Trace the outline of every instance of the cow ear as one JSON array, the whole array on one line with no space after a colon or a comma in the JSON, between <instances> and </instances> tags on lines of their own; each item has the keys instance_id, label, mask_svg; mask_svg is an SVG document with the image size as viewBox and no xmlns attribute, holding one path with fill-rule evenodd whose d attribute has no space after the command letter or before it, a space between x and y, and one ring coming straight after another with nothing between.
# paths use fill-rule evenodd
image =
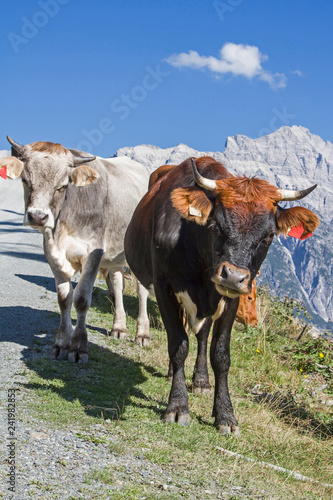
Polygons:
<instances>
[{"instance_id":1,"label":"cow ear","mask_svg":"<svg viewBox=\"0 0 333 500\"><path fill-rule=\"evenodd\" d=\"M196 223L199 225L205 225L213 207L212 203L202 190L192 187L190 188L178 188L172 191L171 198L173 205L183 218Z\"/></svg>"},{"instance_id":2,"label":"cow ear","mask_svg":"<svg viewBox=\"0 0 333 500\"><path fill-rule=\"evenodd\" d=\"M95 182L99 179L100 176L98 172L94 169L90 167L83 165L82 166L74 167L71 171L70 177L73 184L80 187L86 186Z\"/></svg>"},{"instance_id":3,"label":"cow ear","mask_svg":"<svg viewBox=\"0 0 333 500\"><path fill-rule=\"evenodd\" d=\"M20 178L24 169L24 164L22 161L15 157L11 156L12 157L8 157L0 159L0 174L5 180L6 178L15 179Z\"/></svg>"},{"instance_id":4,"label":"cow ear","mask_svg":"<svg viewBox=\"0 0 333 500\"><path fill-rule=\"evenodd\" d=\"M316 214L309 210L303 207L291 207L293 208L282 210L284 209L279 209L277 213L277 218L278 229L280 234L293 236L302 240L312 235L315 230L319 225L319 219Z\"/></svg>"}]
</instances>

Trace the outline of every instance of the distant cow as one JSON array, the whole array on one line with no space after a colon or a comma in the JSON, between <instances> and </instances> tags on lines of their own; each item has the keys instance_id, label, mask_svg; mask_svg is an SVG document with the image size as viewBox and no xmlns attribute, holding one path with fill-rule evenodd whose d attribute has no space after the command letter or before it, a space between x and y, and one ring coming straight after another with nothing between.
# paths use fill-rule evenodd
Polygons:
<instances>
[{"instance_id":1,"label":"distant cow","mask_svg":"<svg viewBox=\"0 0 333 500\"><path fill-rule=\"evenodd\" d=\"M124 237L126 229L136 206L147 190L149 174L144 166L125 157L109 159L97 157L75 150L68 150L61 145L48 142L38 142L27 145L21 145L7 137L15 152L15 156L0 160L0 167L6 167L8 178L15 179L21 177L24 189L25 207L24 224L40 230L44 237L44 250L46 258L54 274L61 315L60 325L52 353L52 358L74 361L84 361L88 360L87 347L86 315L90 306L93 285L98 271L104 276L115 297L115 311L111 337L124 338L126 334L126 317L123 305L123 267L125 262L124 245ZM147 290L138 284L140 311L137 326L136 342L143 344L149 343L149 322L146 310ZM73 300L77 315L77 323L73 334L71 318L71 308ZM77 271L81 271L80 279L73 293L71 279Z\"/></svg>"},{"instance_id":2,"label":"distant cow","mask_svg":"<svg viewBox=\"0 0 333 500\"><path fill-rule=\"evenodd\" d=\"M235 318L236 321L246 326L248 325L254 327L258 325L258 320L256 302L256 289L255 280L253 280L252 285L251 293L247 295L240 295L239 299L239 303Z\"/></svg>"},{"instance_id":3,"label":"distant cow","mask_svg":"<svg viewBox=\"0 0 333 500\"><path fill-rule=\"evenodd\" d=\"M283 200L298 200L310 193L315 186L303 191L291 191L279 189L260 179L232 176L222 165L208 156L196 160L188 159L157 181L143 198L135 211L125 236L125 252L128 264L141 283L150 290L153 286L168 338L168 349L173 368L173 380L165 417L166 421L187 425L189 421L188 399L185 382L184 363L188 353L188 340L183 321L183 313L185 309L192 330L198 338L198 354L193 382L194 387L205 389L209 383L206 368L206 340L213 320L214 324L210 355L215 378L215 391L213 413L216 428L222 433L237 431L237 424L229 394L227 381L230 362L230 333L237 309L240 295L250 294L253 281L276 234L287 234L292 227L301 228L301 239L309 236L319 223L318 217L311 211L301 207L282 209L277 203Z\"/></svg>"},{"instance_id":4,"label":"distant cow","mask_svg":"<svg viewBox=\"0 0 333 500\"><path fill-rule=\"evenodd\" d=\"M251 293L247 295L241 295L239 298L239 303L236 315L235 320L245 326L249 325L255 327L253 326L257 326L258 322L256 302L256 289L255 280L253 280L252 285ZM159 180L173 170L178 165L171 165L167 164L161 166L152 172L149 179L149 189ZM171 366L169 369L169 376L172 371Z\"/></svg>"}]
</instances>

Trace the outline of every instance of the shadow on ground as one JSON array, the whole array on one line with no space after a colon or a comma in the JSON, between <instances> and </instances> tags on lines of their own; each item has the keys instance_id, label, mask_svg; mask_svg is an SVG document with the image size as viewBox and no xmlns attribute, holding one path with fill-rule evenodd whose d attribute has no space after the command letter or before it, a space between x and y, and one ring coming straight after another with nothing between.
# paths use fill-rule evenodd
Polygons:
<instances>
[{"instance_id":1,"label":"shadow on ground","mask_svg":"<svg viewBox=\"0 0 333 500\"><path fill-rule=\"evenodd\" d=\"M55 283L55 279L52 277L39 276L33 275L29 275L17 274L14 276L16 276L21 279L30 283L32 283L42 287L49 291L54 292L56 292Z\"/></svg>"},{"instance_id":2,"label":"shadow on ground","mask_svg":"<svg viewBox=\"0 0 333 500\"><path fill-rule=\"evenodd\" d=\"M72 424L76 412L84 412L87 416L100 417L107 419L122 419L128 406L140 408L149 408L161 418L166 406L165 402L148 400L141 387L150 375L152 368L123 355L117 351L123 351L124 343L117 340L109 339L110 348L104 347L92 342L88 344L89 361L85 364L51 360L50 355L59 323L59 314L44 310L38 310L28 307L13 306L0 308L0 315L6 327L1 330L0 341L5 342L13 342L23 346L22 353L22 361L36 376L32 375L32 380L20 384L25 388L34 391L38 396L31 399L36 411L38 405L42 404L44 417L56 420L61 412L61 420ZM93 329L98 330L105 334L104 330L95 325ZM134 350L140 348L133 344ZM128 349L129 341L125 341Z\"/></svg>"}]
</instances>

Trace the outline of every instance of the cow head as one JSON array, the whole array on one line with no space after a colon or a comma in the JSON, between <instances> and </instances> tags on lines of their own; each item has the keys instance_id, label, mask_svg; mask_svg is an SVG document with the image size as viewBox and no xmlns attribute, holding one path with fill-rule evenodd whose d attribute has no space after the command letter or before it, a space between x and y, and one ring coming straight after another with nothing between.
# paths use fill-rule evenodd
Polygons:
<instances>
[{"instance_id":1,"label":"cow head","mask_svg":"<svg viewBox=\"0 0 333 500\"><path fill-rule=\"evenodd\" d=\"M6 174L8 178L13 179L22 178L24 190L25 208L24 224L43 230L47 228L53 229L66 195L68 185L72 183L77 186L86 186L94 182L99 178L99 174L92 168L83 164L94 160L95 156L83 157L76 156L61 145L48 142L38 142L27 145L20 145L9 137L6 137L12 146L12 150L15 156L1 159L0 166L6 167Z\"/></svg>"},{"instance_id":2,"label":"cow head","mask_svg":"<svg viewBox=\"0 0 333 500\"><path fill-rule=\"evenodd\" d=\"M239 303L236 315L235 320L245 326L249 325L254 327L258 325L258 319L256 303L256 290L255 279L252 282L252 289L250 294L246 295L241 295L239 299Z\"/></svg>"},{"instance_id":3,"label":"cow head","mask_svg":"<svg viewBox=\"0 0 333 500\"><path fill-rule=\"evenodd\" d=\"M301 191L282 190L261 179L229 176L220 180L214 180L203 177L198 171L195 162L191 159L194 179L197 186L188 188L177 188L170 194L174 206L185 219L207 228L205 233L208 237L205 252L211 256L210 268L212 273L211 279L220 294L232 298L251 293L252 281L255 277L266 255L275 235L281 234L286 235L295 227L300 233L301 240L311 235L319 224L318 217L308 209L301 207L295 207L288 209L282 209L277 203L284 200L298 200L309 194L317 186Z\"/></svg>"}]
</instances>

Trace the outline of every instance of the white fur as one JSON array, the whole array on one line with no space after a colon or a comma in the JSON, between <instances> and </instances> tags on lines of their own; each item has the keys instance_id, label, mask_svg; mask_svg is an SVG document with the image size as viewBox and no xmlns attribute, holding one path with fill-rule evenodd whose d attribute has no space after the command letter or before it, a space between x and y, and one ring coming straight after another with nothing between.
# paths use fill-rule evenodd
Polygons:
<instances>
[{"instance_id":1,"label":"white fur","mask_svg":"<svg viewBox=\"0 0 333 500\"><path fill-rule=\"evenodd\" d=\"M180 292L175 294L178 301L185 310L188 315L189 323L191 329L196 335L200 331L206 318L202 319L197 318L197 307L192 300L189 295L187 291L183 291L185 292ZM217 309L213 316L214 321L219 318L222 314L224 309L225 303L224 299L220 299Z\"/></svg>"},{"instance_id":2,"label":"white fur","mask_svg":"<svg viewBox=\"0 0 333 500\"><path fill-rule=\"evenodd\" d=\"M206 319L197 319L197 308L196 306L190 297L187 291L182 292L176 293L176 297L178 301L185 310L188 315L190 327L195 334L199 332L205 320Z\"/></svg>"}]
</instances>

